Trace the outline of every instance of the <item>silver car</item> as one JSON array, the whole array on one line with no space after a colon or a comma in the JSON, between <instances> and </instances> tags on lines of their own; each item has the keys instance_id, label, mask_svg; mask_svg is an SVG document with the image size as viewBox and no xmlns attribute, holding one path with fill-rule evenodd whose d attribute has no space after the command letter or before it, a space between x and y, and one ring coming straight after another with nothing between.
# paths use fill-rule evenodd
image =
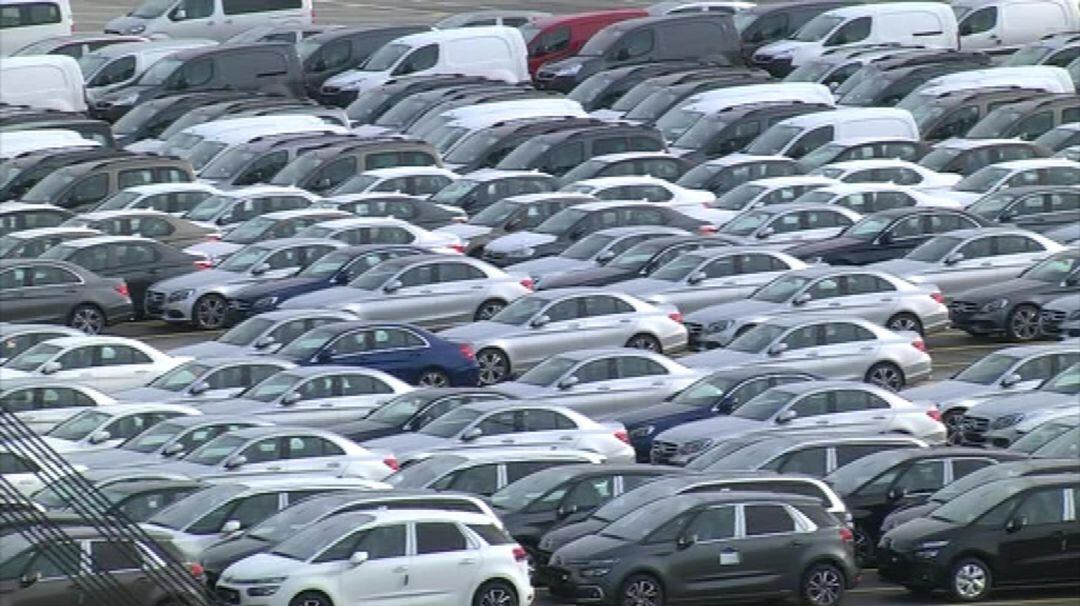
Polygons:
<instances>
[{"instance_id":1,"label":"silver car","mask_svg":"<svg viewBox=\"0 0 1080 606\"><path fill-rule=\"evenodd\" d=\"M833 379L861 380L894 390L929 378L932 371L931 359L921 338L913 333L898 333L863 319L822 316L781 316L766 320L738 337L723 349L716 349L687 356L679 361L692 368L717 369L765 364L797 369Z\"/></svg>"},{"instance_id":2,"label":"silver car","mask_svg":"<svg viewBox=\"0 0 1080 606\"><path fill-rule=\"evenodd\" d=\"M551 289L524 297L488 319L444 331L439 335L454 341L468 343L473 346L480 368L481 384L497 383L525 370L552 355L585 348L620 347L634 347L660 353L670 353L685 349L687 342L687 332L677 311L658 307L631 296L606 289L586 288Z\"/></svg>"},{"instance_id":3,"label":"silver car","mask_svg":"<svg viewBox=\"0 0 1080 606\"><path fill-rule=\"evenodd\" d=\"M0 391L0 410L13 414L32 431L39 434L44 433L87 408L111 405L117 402L114 398L90 386L64 381L46 379L26 382L16 386L10 386Z\"/></svg>"},{"instance_id":4,"label":"silver car","mask_svg":"<svg viewBox=\"0 0 1080 606\"><path fill-rule=\"evenodd\" d=\"M228 298L245 287L258 282L291 276L330 251L348 246L342 242L320 239L287 238L254 243L234 253L213 269L189 273L152 284L147 292L147 299L161 299L160 318L168 323L186 323L200 329L219 329L226 325L228 317Z\"/></svg>"},{"instance_id":5,"label":"silver car","mask_svg":"<svg viewBox=\"0 0 1080 606\"><path fill-rule=\"evenodd\" d=\"M161 402L183 400L190 405L201 401L227 399L235 396L247 388L281 371L296 366L291 362L266 356L250 356L235 358L202 358L186 362L159 376L145 386L114 392L114 397L122 401L150 401Z\"/></svg>"},{"instance_id":6,"label":"silver car","mask_svg":"<svg viewBox=\"0 0 1080 606\"><path fill-rule=\"evenodd\" d=\"M471 448L489 448L496 446L509 448L557 444L565 448L600 453L611 463L630 463L634 461L634 453L623 426L618 423L599 423L580 413L562 406L539 403L531 404L502 401L468 403L440 417L417 432L394 435L364 442L364 447L376 452L390 452L401 463L414 462L431 455Z\"/></svg>"},{"instance_id":7,"label":"silver car","mask_svg":"<svg viewBox=\"0 0 1080 606\"><path fill-rule=\"evenodd\" d=\"M272 212L255 216L238 225L222 238L190 246L184 250L191 254L202 255L217 262L245 246L262 240L292 237L303 228L321 222L350 216L347 212L326 208L307 208L301 209Z\"/></svg>"},{"instance_id":8,"label":"silver car","mask_svg":"<svg viewBox=\"0 0 1080 606\"><path fill-rule=\"evenodd\" d=\"M385 482L398 490L422 489L451 490L489 496L509 484L538 471L551 467L576 464L602 464L607 460L597 453L570 449L562 449L557 446L544 446L535 448L517 447L511 449L496 447L489 449L468 449L450 453L434 455L408 466L386 478Z\"/></svg>"},{"instance_id":9,"label":"silver car","mask_svg":"<svg viewBox=\"0 0 1080 606\"><path fill-rule=\"evenodd\" d=\"M862 218L859 213L837 205L794 203L774 205L748 210L734 217L717 232L722 235L742 238L748 244L771 246L784 246L821 240L835 236Z\"/></svg>"},{"instance_id":10,"label":"silver car","mask_svg":"<svg viewBox=\"0 0 1080 606\"><path fill-rule=\"evenodd\" d=\"M329 323L356 320L355 316L344 311L317 309L290 309L266 312L250 318L238 324L214 340L189 345L170 350L171 355L197 358L242 356L253 354L268 354L276 351L296 338L312 329Z\"/></svg>"},{"instance_id":11,"label":"silver car","mask_svg":"<svg viewBox=\"0 0 1080 606\"><path fill-rule=\"evenodd\" d=\"M557 255L538 258L514 264L508 265L505 270L512 273L528 275L539 285L546 276L602 266L630 248L648 239L669 236L690 235L685 230L660 226L634 226L603 229L586 236L573 244Z\"/></svg>"},{"instance_id":12,"label":"silver car","mask_svg":"<svg viewBox=\"0 0 1080 606\"><path fill-rule=\"evenodd\" d=\"M282 304L282 308L309 307L334 307L349 312L359 319L381 321L404 321L427 328L443 327L492 317L510 303L531 292L531 281L510 274L481 260L455 255L414 255L387 260L360 275L348 286L327 289L291 298Z\"/></svg>"},{"instance_id":13,"label":"silver car","mask_svg":"<svg viewBox=\"0 0 1080 606\"><path fill-rule=\"evenodd\" d=\"M86 334L77 329L54 324L19 323L3 322L0 326L0 365L38 344L51 339L70 336L81 336Z\"/></svg>"},{"instance_id":14,"label":"silver car","mask_svg":"<svg viewBox=\"0 0 1080 606\"><path fill-rule=\"evenodd\" d=\"M704 308L687 316L686 320L693 344L708 347L723 346L766 318L782 314L786 317L809 315L865 319L895 331L909 331L921 334L928 334L947 329L949 317L942 295L931 285L917 285L881 271L859 267L840 267L817 266L790 272L761 287L745 299Z\"/></svg>"},{"instance_id":15,"label":"silver car","mask_svg":"<svg viewBox=\"0 0 1080 606\"><path fill-rule=\"evenodd\" d=\"M914 403L890 391L863 383L844 381L813 381L788 384L772 388L750 400L728 415L709 418L677 426L659 433L653 443L653 450L665 454L664 459L673 464L685 464L704 451L724 441L748 434L781 429L785 432L833 430L839 431L854 430L876 433L900 433L918 438L932 444L944 443L946 432L934 408Z\"/></svg>"},{"instance_id":16,"label":"silver car","mask_svg":"<svg viewBox=\"0 0 1080 606\"><path fill-rule=\"evenodd\" d=\"M699 250L681 255L657 269L651 275L614 284L610 288L642 298L651 303L675 305L683 315L713 305L746 297L759 287L790 270L807 268L807 264L785 253L748 247L732 247L728 248Z\"/></svg>"},{"instance_id":17,"label":"silver car","mask_svg":"<svg viewBox=\"0 0 1080 606\"><path fill-rule=\"evenodd\" d=\"M1016 428L1021 423L1044 419L1067 412L1076 412L1080 394L1080 364L1075 364L1048 380L1037 389L1026 393L1002 395L984 400L967 411L959 423L955 441L972 445L1005 448L1022 435Z\"/></svg>"},{"instance_id":18,"label":"silver car","mask_svg":"<svg viewBox=\"0 0 1080 606\"><path fill-rule=\"evenodd\" d=\"M870 267L899 276L915 283L934 284L948 297L960 291L1010 280L1040 260L1067 247L1037 233L1012 227L984 228L958 230L934 237L916 248L902 258L872 264Z\"/></svg>"},{"instance_id":19,"label":"silver car","mask_svg":"<svg viewBox=\"0 0 1080 606\"><path fill-rule=\"evenodd\" d=\"M546 399L596 418L629 411L665 400L684 389L701 377L701 371L692 370L660 354L636 349L617 348L579 350L553 356L535 366L515 381L500 383L499 391L519 400Z\"/></svg>"}]
</instances>

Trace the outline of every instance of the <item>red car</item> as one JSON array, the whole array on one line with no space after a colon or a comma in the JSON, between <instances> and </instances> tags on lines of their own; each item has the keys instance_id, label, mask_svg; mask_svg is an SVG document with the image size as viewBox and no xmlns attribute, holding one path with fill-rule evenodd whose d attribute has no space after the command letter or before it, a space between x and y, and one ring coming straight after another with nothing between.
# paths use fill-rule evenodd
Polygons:
<instances>
[{"instance_id":1,"label":"red car","mask_svg":"<svg viewBox=\"0 0 1080 606\"><path fill-rule=\"evenodd\" d=\"M618 9L538 18L520 29L526 38L529 53L528 64L530 74L534 75L543 64L563 59L576 54L587 41L597 32L610 24L624 20L649 16L648 12L641 9Z\"/></svg>"}]
</instances>

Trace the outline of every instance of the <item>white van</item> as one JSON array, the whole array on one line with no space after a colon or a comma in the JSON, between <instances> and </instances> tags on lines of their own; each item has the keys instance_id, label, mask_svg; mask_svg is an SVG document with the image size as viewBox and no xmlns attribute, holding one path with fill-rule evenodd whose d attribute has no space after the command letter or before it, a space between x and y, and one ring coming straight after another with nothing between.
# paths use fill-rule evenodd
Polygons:
<instances>
[{"instance_id":1,"label":"white van","mask_svg":"<svg viewBox=\"0 0 1080 606\"><path fill-rule=\"evenodd\" d=\"M919 140L918 126L910 112L904 109L876 108L845 108L800 115L778 122L760 135L745 148L745 153L752 155L783 155L797 159L825 144L839 140L859 138L901 138L911 140Z\"/></svg>"},{"instance_id":2,"label":"white van","mask_svg":"<svg viewBox=\"0 0 1080 606\"><path fill-rule=\"evenodd\" d=\"M100 147L99 142L83 138L78 132L62 129L42 129L38 130L17 130L0 132L0 160L6 160L26 153L50 149L58 149L76 147Z\"/></svg>"},{"instance_id":3,"label":"white van","mask_svg":"<svg viewBox=\"0 0 1080 606\"><path fill-rule=\"evenodd\" d=\"M81 71L75 59L65 55L37 55L22 57L8 57L0 58L0 97L0 103L29 106L35 108L74 112L85 112L87 108Z\"/></svg>"},{"instance_id":4,"label":"white van","mask_svg":"<svg viewBox=\"0 0 1080 606\"><path fill-rule=\"evenodd\" d=\"M804 102L810 104L823 104L835 106L835 99L830 89L823 84L808 82L777 82L771 83L724 88L696 94L669 110L657 120L656 126L664 135L666 141L673 142L705 116L715 114L734 106L752 103L779 102Z\"/></svg>"},{"instance_id":5,"label":"white van","mask_svg":"<svg viewBox=\"0 0 1080 606\"><path fill-rule=\"evenodd\" d=\"M180 156L190 161L196 174L220 155L236 146L253 142L263 137L280 135L309 133L313 135L321 134L328 135L345 135L350 132L344 127L323 122L314 125L307 120L297 121L279 119L269 123L252 126L250 125L237 128L231 128L210 134L194 146L184 151Z\"/></svg>"},{"instance_id":6,"label":"white van","mask_svg":"<svg viewBox=\"0 0 1080 606\"><path fill-rule=\"evenodd\" d=\"M71 35L72 31L73 21L69 0L0 0L0 56L7 56L24 47L46 38Z\"/></svg>"},{"instance_id":7,"label":"white van","mask_svg":"<svg viewBox=\"0 0 1080 606\"><path fill-rule=\"evenodd\" d=\"M950 6L940 2L885 2L872 4L861 4L827 11L812 19L800 28L788 39L765 45L754 53L753 62L776 74L786 74L793 68L818 58L825 50L857 45L888 44L957 49L959 44L956 18Z\"/></svg>"},{"instance_id":8,"label":"white van","mask_svg":"<svg viewBox=\"0 0 1080 606\"><path fill-rule=\"evenodd\" d=\"M1018 47L1050 34L1080 30L1080 4L1075 0L952 0L952 6L958 20L961 48L967 50L981 50L994 54L1007 54L1015 51Z\"/></svg>"},{"instance_id":9,"label":"white van","mask_svg":"<svg viewBox=\"0 0 1080 606\"><path fill-rule=\"evenodd\" d=\"M313 21L313 0L144 0L141 4L125 16L111 20L105 26L105 33L138 34L154 37L193 38L209 38L220 41L224 41L238 34L257 27L299 26L310 25Z\"/></svg>"},{"instance_id":10,"label":"white van","mask_svg":"<svg viewBox=\"0 0 1080 606\"><path fill-rule=\"evenodd\" d=\"M976 70L971 70L943 75L929 80L910 93L898 103L897 107L911 110L941 95L963 90L1002 87L1010 87L1045 91L1049 93L1066 94L1075 92L1075 83L1067 70L1060 67L1039 65L1033 66L998 67Z\"/></svg>"},{"instance_id":11,"label":"white van","mask_svg":"<svg viewBox=\"0 0 1080 606\"><path fill-rule=\"evenodd\" d=\"M504 121L543 117L550 118L584 118L588 115L577 101L563 98L552 98L548 99L524 99L480 104L458 108L444 112L434 117L419 129L409 131L410 135L429 141L444 153L457 143L460 139L477 130L487 128Z\"/></svg>"},{"instance_id":12,"label":"white van","mask_svg":"<svg viewBox=\"0 0 1080 606\"><path fill-rule=\"evenodd\" d=\"M359 69L347 71L332 77L324 83L323 93L335 94L339 91L366 91L392 78L405 75L427 75L450 74L466 76L482 76L495 80L517 83L530 81L527 63L527 47L520 31L515 28L500 26L488 26L441 30L413 34L396 39L377 50Z\"/></svg>"},{"instance_id":13,"label":"white van","mask_svg":"<svg viewBox=\"0 0 1080 606\"><path fill-rule=\"evenodd\" d=\"M78 61L86 85L88 98L93 101L95 96L119 88L132 82L159 60L181 50L217 44L217 41L197 39L165 39L142 42L123 43L107 46L82 56Z\"/></svg>"}]
</instances>

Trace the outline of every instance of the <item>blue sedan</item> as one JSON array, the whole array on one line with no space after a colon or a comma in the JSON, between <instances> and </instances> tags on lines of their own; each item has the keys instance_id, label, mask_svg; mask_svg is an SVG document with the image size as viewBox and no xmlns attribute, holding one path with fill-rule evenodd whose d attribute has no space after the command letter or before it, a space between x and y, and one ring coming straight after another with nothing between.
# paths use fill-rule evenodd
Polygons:
<instances>
[{"instance_id":1,"label":"blue sedan","mask_svg":"<svg viewBox=\"0 0 1080 606\"><path fill-rule=\"evenodd\" d=\"M275 354L299 365L339 365L362 366L380 370L412 384L430 387L477 386L479 378L479 368L470 345L451 342L415 326L396 323L375 323L357 321L328 324L308 331Z\"/></svg>"}]
</instances>

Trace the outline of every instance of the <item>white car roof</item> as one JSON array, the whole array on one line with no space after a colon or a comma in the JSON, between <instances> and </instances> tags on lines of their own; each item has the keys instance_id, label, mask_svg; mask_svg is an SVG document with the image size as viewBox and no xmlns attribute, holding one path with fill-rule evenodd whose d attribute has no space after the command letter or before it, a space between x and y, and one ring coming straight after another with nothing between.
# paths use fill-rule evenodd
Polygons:
<instances>
[{"instance_id":1,"label":"white car roof","mask_svg":"<svg viewBox=\"0 0 1080 606\"><path fill-rule=\"evenodd\" d=\"M57 226L51 227L36 228L16 231L6 235L21 239L28 239L36 237L65 233L85 233L89 235L104 235L101 231L87 227L77 226Z\"/></svg>"},{"instance_id":2,"label":"white car roof","mask_svg":"<svg viewBox=\"0 0 1080 606\"><path fill-rule=\"evenodd\" d=\"M405 44L415 48L416 47L443 41L458 39L472 39L481 34L495 35L502 37L509 36L511 31L518 32L516 28L504 26L483 26L479 27L454 28L416 33L398 38L393 43Z\"/></svg>"},{"instance_id":3,"label":"white car roof","mask_svg":"<svg viewBox=\"0 0 1080 606\"><path fill-rule=\"evenodd\" d=\"M791 163L796 162L790 157L779 155L756 155L740 153L736 153L709 160L703 164L711 166L720 166L725 167L748 163L774 161L783 161Z\"/></svg>"},{"instance_id":4,"label":"white car roof","mask_svg":"<svg viewBox=\"0 0 1080 606\"><path fill-rule=\"evenodd\" d=\"M510 177L524 177L547 176L546 174L536 170L512 170L489 168L482 168L462 176L470 180L482 182Z\"/></svg>"},{"instance_id":5,"label":"white car roof","mask_svg":"<svg viewBox=\"0 0 1080 606\"><path fill-rule=\"evenodd\" d=\"M772 177L759 179L747 182L747 184L765 187L771 190L786 187L805 185L818 185L827 186L836 184L838 181L827 177L815 175L792 175L790 176Z\"/></svg>"},{"instance_id":6,"label":"white car roof","mask_svg":"<svg viewBox=\"0 0 1080 606\"><path fill-rule=\"evenodd\" d=\"M204 413L195 407L178 404L153 403L117 403L99 406L92 409L104 413L114 416L135 413L153 411L168 411L179 412L191 415L200 415Z\"/></svg>"},{"instance_id":7,"label":"white car roof","mask_svg":"<svg viewBox=\"0 0 1080 606\"><path fill-rule=\"evenodd\" d=\"M843 122L849 120L865 118L896 118L908 121L912 121L912 115L908 110L896 108L874 107L847 107L799 115L783 120L779 123L807 128L812 128L822 125Z\"/></svg>"},{"instance_id":8,"label":"white car roof","mask_svg":"<svg viewBox=\"0 0 1080 606\"><path fill-rule=\"evenodd\" d=\"M614 187L636 185L657 185L669 189L677 189L682 186L671 187L675 184L659 178L645 175L628 175L626 176L621 176L599 177L578 181L571 185L580 185L603 189Z\"/></svg>"},{"instance_id":9,"label":"white car roof","mask_svg":"<svg viewBox=\"0 0 1080 606\"><path fill-rule=\"evenodd\" d=\"M127 188L121 191L135 193L143 196L150 195L183 191L202 191L210 193L222 193L216 187L199 181L194 182L176 183L159 183L134 186Z\"/></svg>"},{"instance_id":10,"label":"white car roof","mask_svg":"<svg viewBox=\"0 0 1080 606\"><path fill-rule=\"evenodd\" d=\"M1009 161L993 164L988 166L1004 168L1015 171L1043 168L1063 167L1080 169L1080 162L1073 161L1068 159L1051 157L1052 158L1034 158Z\"/></svg>"},{"instance_id":11,"label":"white car roof","mask_svg":"<svg viewBox=\"0 0 1080 606\"><path fill-rule=\"evenodd\" d=\"M613 163L625 160L644 159L677 159L677 157L667 152L661 151L632 151L630 152L623 152L593 156L590 160L602 161L608 163Z\"/></svg>"},{"instance_id":12,"label":"white car roof","mask_svg":"<svg viewBox=\"0 0 1080 606\"><path fill-rule=\"evenodd\" d=\"M1010 144L1025 143L1025 141L1013 138L987 139L952 138L938 143L934 145L934 149L945 148L963 150L977 149L983 147L1004 144Z\"/></svg>"},{"instance_id":13,"label":"white car roof","mask_svg":"<svg viewBox=\"0 0 1080 606\"><path fill-rule=\"evenodd\" d=\"M278 185L260 184L232 190L219 191L220 194L238 198L248 198L271 195L299 195L314 200L319 197L299 187Z\"/></svg>"},{"instance_id":14,"label":"white car roof","mask_svg":"<svg viewBox=\"0 0 1080 606\"><path fill-rule=\"evenodd\" d=\"M93 211L80 214L75 218L86 220L102 220L117 217L167 217L172 216L167 213L154 209L118 209L114 210Z\"/></svg>"},{"instance_id":15,"label":"white car roof","mask_svg":"<svg viewBox=\"0 0 1080 606\"><path fill-rule=\"evenodd\" d=\"M28 203L16 201L8 201L0 203L0 212L8 211L29 210L56 210L63 211L64 209L54 205L48 204Z\"/></svg>"},{"instance_id":16,"label":"white car roof","mask_svg":"<svg viewBox=\"0 0 1080 606\"><path fill-rule=\"evenodd\" d=\"M371 176L383 179L417 175L435 175L444 176L454 179L458 179L459 175L447 169L435 166L401 166L395 167L368 170L359 174L362 176Z\"/></svg>"},{"instance_id":17,"label":"white car roof","mask_svg":"<svg viewBox=\"0 0 1080 606\"><path fill-rule=\"evenodd\" d=\"M334 219L317 223L314 226L336 230L367 226L396 226L405 228L414 231L420 229L406 221L391 217L360 217L350 216L338 219Z\"/></svg>"},{"instance_id":18,"label":"white car roof","mask_svg":"<svg viewBox=\"0 0 1080 606\"><path fill-rule=\"evenodd\" d=\"M852 160L833 163L824 166L821 168L833 168L848 171L860 170L874 168L883 168L904 167L913 169L921 173L929 172L933 174L934 171L918 164L902 160L891 158L872 158L870 159Z\"/></svg>"}]
</instances>

